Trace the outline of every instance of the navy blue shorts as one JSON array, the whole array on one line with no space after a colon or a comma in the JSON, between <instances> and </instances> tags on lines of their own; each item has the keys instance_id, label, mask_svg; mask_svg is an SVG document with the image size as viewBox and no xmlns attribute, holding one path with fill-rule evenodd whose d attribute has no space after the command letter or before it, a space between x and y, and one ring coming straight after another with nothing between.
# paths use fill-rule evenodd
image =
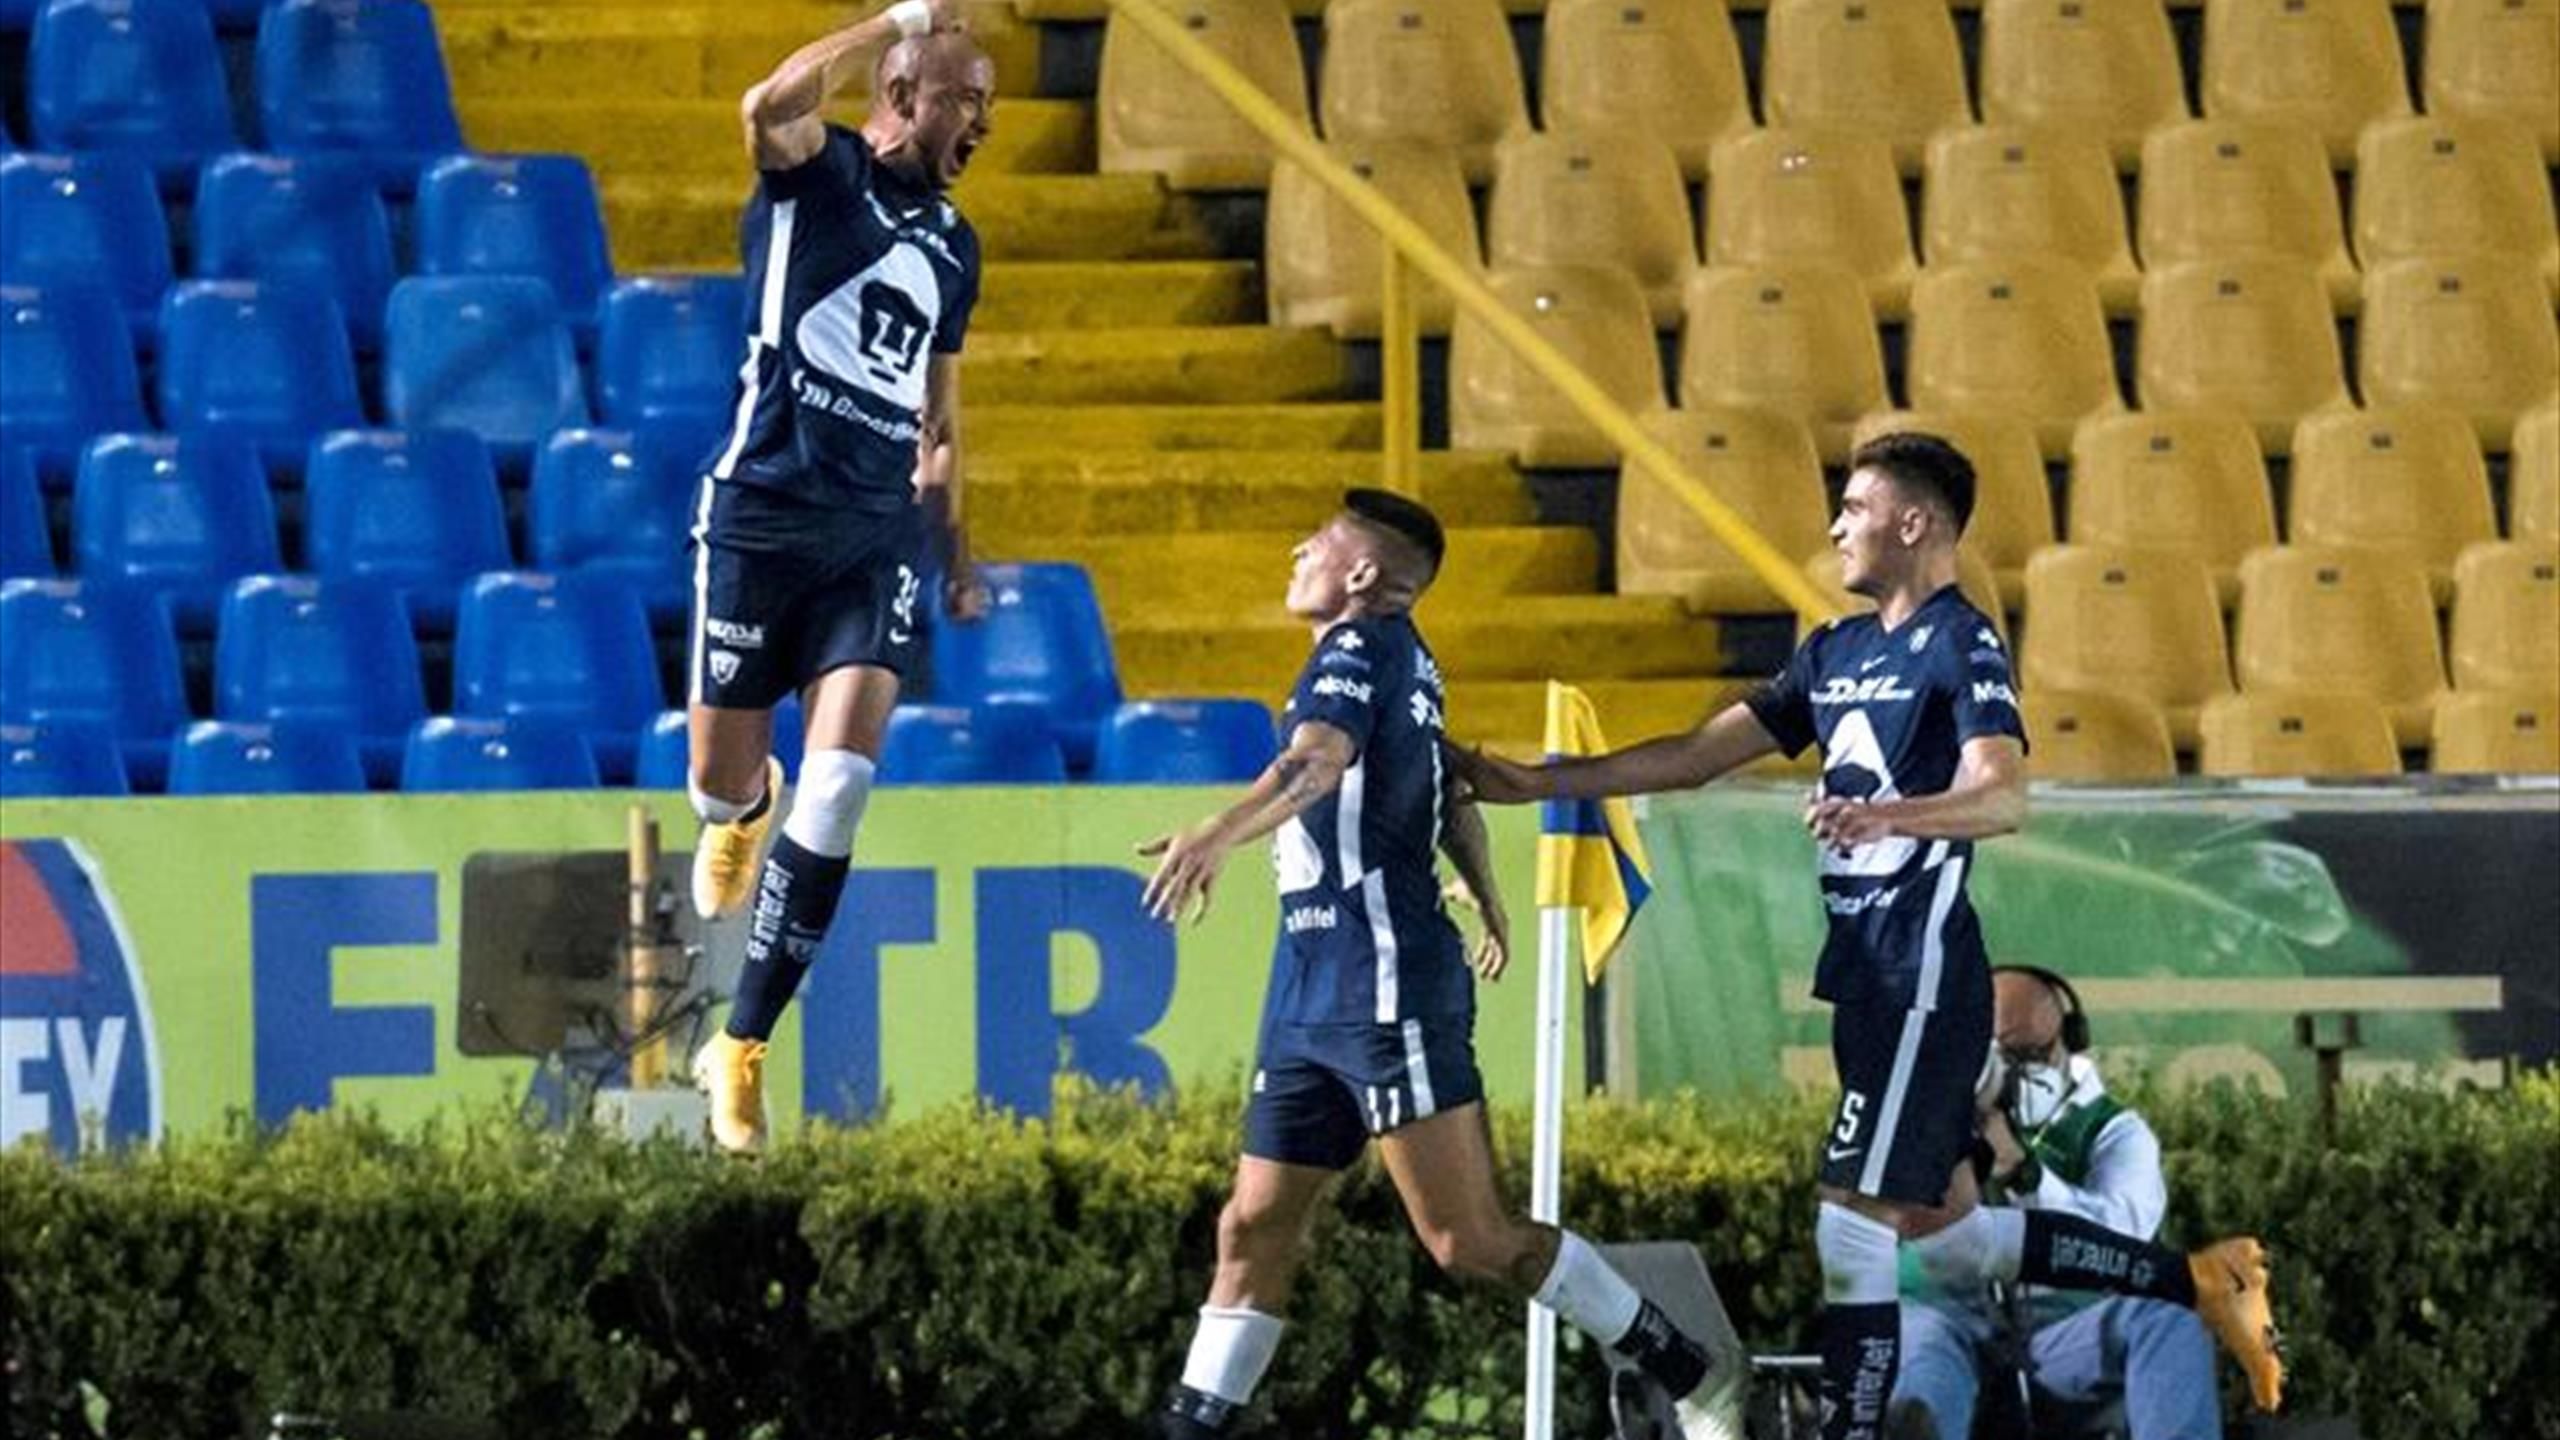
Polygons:
<instances>
[{"instance_id":1,"label":"navy blue shorts","mask_svg":"<svg viewBox=\"0 0 2560 1440\"><path fill-rule=\"evenodd\" d=\"M1371 1138L1484 1098L1483 1085L1472 1054L1472 1014L1410 1019L1397 1024L1269 1024L1264 1031L1246 1119L1244 1153L1267 1161L1332 1170L1345 1168L1358 1158Z\"/></svg>"},{"instance_id":2,"label":"navy blue shorts","mask_svg":"<svg viewBox=\"0 0 2560 1440\"><path fill-rule=\"evenodd\" d=\"M1825 1136L1819 1178L1825 1185L1905 1204L1932 1207L1943 1203L1955 1167L1970 1154L1976 1130L1975 1087L1987 1060L1993 1032L1992 1008L1988 996L1929 1012L1874 1005L1843 1005L1834 1009L1832 1041L1835 1065L1842 1091L1831 1129Z\"/></svg>"},{"instance_id":3,"label":"navy blue shorts","mask_svg":"<svg viewBox=\"0 0 2560 1440\"><path fill-rule=\"evenodd\" d=\"M707 538L694 544L689 701L722 708L769 709L822 674L846 666L873 666L904 675L914 672L924 647L929 607L923 592L928 565L927 528L920 508L868 520L848 539L841 522L809 525L812 544L778 544L773 535L812 508L752 486L715 483Z\"/></svg>"}]
</instances>

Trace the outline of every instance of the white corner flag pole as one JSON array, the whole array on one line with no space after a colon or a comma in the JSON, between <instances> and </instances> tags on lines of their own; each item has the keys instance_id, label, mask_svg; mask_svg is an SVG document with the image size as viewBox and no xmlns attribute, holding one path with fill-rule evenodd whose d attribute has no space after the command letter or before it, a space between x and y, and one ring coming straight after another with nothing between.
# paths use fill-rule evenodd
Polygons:
<instances>
[{"instance_id":1,"label":"white corner flag pole","mask_svg":"<svg viewBox=\"0 0 2560 1440\"><path fill-rule=\"evenodd\" d=\"M1561 1152L1565 1082L1568 981L1572 960L1575 907L1541 906L1535 1028L1536 1043L1533 1148L1530 1217L1550 1226L1561 1222ZM1556 1379L1556 1316L1534 1300L1528 1304L1525 1440L1553 1440Z\"/></svg>"}]
</instances>

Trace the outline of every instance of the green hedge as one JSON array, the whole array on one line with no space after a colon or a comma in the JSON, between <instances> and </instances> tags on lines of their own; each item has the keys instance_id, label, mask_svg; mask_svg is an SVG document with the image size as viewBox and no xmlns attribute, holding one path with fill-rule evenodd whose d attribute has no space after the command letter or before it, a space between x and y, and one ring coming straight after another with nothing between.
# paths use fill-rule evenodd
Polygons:
<instances>
[{"instance_id":1,"label":"green hedge","mask_svg":"<svg viewBox=\"0 0 2560 1440\"><path fill-rule=\"evenodd\" d=\"M1133 1440L1179 1360L1212 1261L1214 1221L1236 1145L1231 1094L1154 1108L1109 1097L1073 1096L1050 1126L953 1109L862 1132L824 1131L753 1165L582 1134L533 1134L501 1120L410 1138L345 1115L64 1166L35 1149L0 1157L0 1276L4 1285L10 1434L228 1440L272 1408L413 1409L496 1419L512 1437ZM2250 1229L2270 1237L2301 1406L2354 1413L2373 1440L2560 1436L2560 1080L2541 1076L2499 1095L2381 1089L2349 1097L2328 1150L2305 1106L2221 1091L2147 1106L2171 1153L2173 1239ZM1518 1307L1444 1282L1408 1236L1384 1176L1365 1168L1349 1177L1305 1284L1254 1433L1309 1440L1516 1434L1521 1343ZM1565 1184L1573 1222L1595 1236L1700 1239L1737 1322L1758 1349L1802 1347L1819 1293L1810 1233L1813 1142L1822 1112L1804 1103L1679 1100L1576 1111ZM1564 1435L1599 1433L1589 1356L1570 1366ZM1501 1116L1499 1141L1516 1192L1528 1146L1520 1117Z\"/></svg>"}]
</instances>

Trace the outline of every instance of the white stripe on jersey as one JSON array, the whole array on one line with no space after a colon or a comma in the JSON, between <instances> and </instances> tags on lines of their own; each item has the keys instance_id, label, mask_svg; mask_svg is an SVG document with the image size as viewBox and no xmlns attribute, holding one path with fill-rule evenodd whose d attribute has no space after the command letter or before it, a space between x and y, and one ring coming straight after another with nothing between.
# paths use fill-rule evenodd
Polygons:
<instances>
[{"instance_id":1,"label":"white stripe on jersey","mask_svg":"<svg viewBox=\"0 0 2560 1440\"><path fill-rule=\"evenodd\" d=\"M771 212L763 289L760 296L758 331L750 341L740 374L741 392L730 441L712 472L720 480L729 480L747 443L762 385L761 361L765 351L779 349L788 272L797 200L775 203Z\"/></svg>"},{"instance_id":2,"label":"white stripe on jersey","mask_svg":"<svg viewBox=\"0 0 2560 1440\"><path fill-rule=\"evenodd\" d=\"M1360 885L1364 872L1361 831L1365 794L1365 759L1365 754L1346 769L1338 785L1336 821L1339 885L1346 888Z\"/></svg>"},{"instance_id":3,"label":"white stripe on jersey","mask_svg":"<svg viewBox=\"0 0 2560 1440\"><path fill-rule=\"evenodd\" d=\"M714 479L707 474L699 482L695 517L691 532L694 543L692 586L692 631L689 648L688 704L702 704L705 641L708 627L708 535L714 492Z\"/></svg>"},{"instance_id":4,"label":"white stripe on jersey","mask_svg":"<svg viewBox=\"0 0 2560 1440\"><path fill-rule=\"evenodd\" d=\"M1402 1022L1401 1028L1405 1051L1408 1086L1414 1098L1414 1117L1417 1121L1429 1118L1436 1110L1436 1101L1429 1077L1420 1020L1409 1018Z\"/></svg>"},{"instance_id":5,"label":"white stripe on jersey","mask_svg":"<svg viewBox=\"0 0 2560 1440\"><path fill-rule=\"evenodd\" d=\"M1943 965L1943 936L1946 919L1960 893L1966 860L1957 857L1939 866L1939 878L1932 898L1923 936L1921 962L1914 989L1912 1005L1915 1010L1928 1011L1935 1009Z\"/></svg>"},{"instance_id":6,"label":"white stripe on jersey","mask_svg":"<svg viewBox=\"0 0 2560 1440\"><path fill-rule=\"evenodd\" d=\"M1903 1107L1930 1012L1916 1008L1906 1012L1887 1089L1880 1105L1857 1190L1866 1195L1878 1195L1881 1190Z\"/></svg>"},{"instance_id":7,"label":"white stripe on jersey","mask_svg":"<svg viewBox=\"0 0 2560 1440\"><path fill-rule=\"evenodd\" d=\"M1375 953L1376 1023L1393 1024L1397 1020L1400 1000L1399 951L1390 913L1383 871L1372 871L1363 878L1361 885L1362 904L1367 913Z\"/></svg>"}]
</instances>

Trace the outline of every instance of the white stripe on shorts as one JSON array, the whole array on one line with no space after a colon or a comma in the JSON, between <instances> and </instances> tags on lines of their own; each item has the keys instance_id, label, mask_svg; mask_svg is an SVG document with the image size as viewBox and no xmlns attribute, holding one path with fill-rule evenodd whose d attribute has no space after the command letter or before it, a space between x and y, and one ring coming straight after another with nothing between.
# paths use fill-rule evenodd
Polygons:
<instances>
[{"instance_id":1,"label":"white stripe on shorts","mask_svg":"<svg viewBox=\"0 0 2560 1440\"><path fill-rule=\"evenodd\" d=\"M1413 1096L1415 1121L1426 1119L1436 1111L1436 1102L1428 1072L1427 1058L1420 1019L1408 1018L1402 1022L1401 1031L1404 1044L1408 1086Z\"/></svg>"},{"instance_id":2,"label":"white stripe on shorts","mask_svg":"<svg viewBox=\"0 0 2560 1440\"><path fill-rule=\"evenodd\" d=\"M1880 1104L1858 1187L1860 1194L1880 1195L1900 1118L1930 1012L1916 1008L1906 1012L1886 1092Z\"/></svg>"}]
</instances>

